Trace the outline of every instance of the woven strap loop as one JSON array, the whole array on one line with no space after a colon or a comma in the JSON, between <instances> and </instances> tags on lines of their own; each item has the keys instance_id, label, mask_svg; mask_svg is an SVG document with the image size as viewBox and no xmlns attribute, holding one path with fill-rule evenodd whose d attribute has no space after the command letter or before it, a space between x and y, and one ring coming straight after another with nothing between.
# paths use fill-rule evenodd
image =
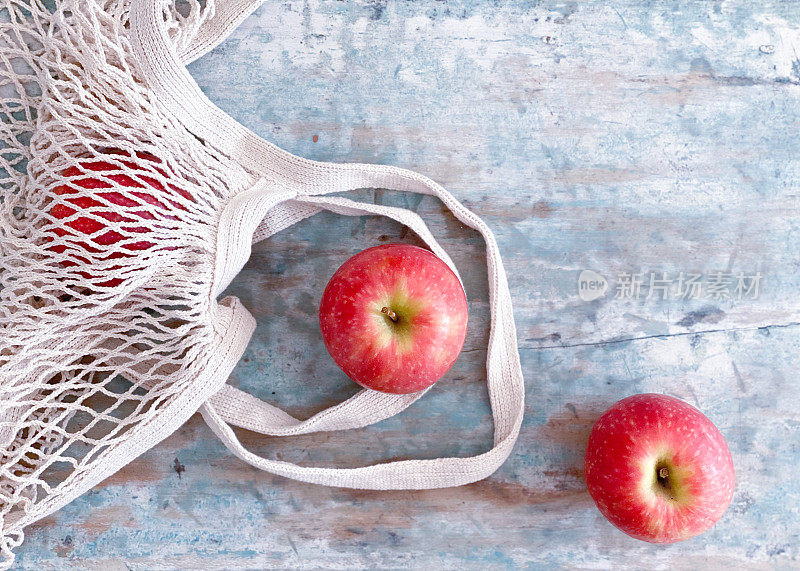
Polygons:
<instances>
[{"instance_id":1,"label":"woven strap loop","mask_svg":"<svg viewBox=\"0 0 800 571\"><path fill-rule=\"evenodd\" d=\"M304 421L296 419L274 406L227 385L201 407L201 414L215 433L236 456L258 468L291 478L324 485L373 489L418 489L456 486L482 479L495 471L506 459L518 434L523 415L524 389L518 354L509 293L498 250L490 231L480 219L465 208L442 188L432 183L424 189L442 198L461 220L479 230L487 241L492 324L487 362L487 376L495 426L495 446L486 453L474 457L399 461L353 469L314 468L263 458L245 449L232 429L231 424L276 437L363 427L389 417L408 407L427 391L406 395L392 395L364 389L346 401L323 411ZM300 196L283 203L288 212L295 206L302 206L292 224L324 209L344 215L360 216L367 214L387 216L411 228L455 271L454 263L439 245L419 215L407 209L360 203L341 197L314 196L309 193L319 190L299 187ZM267 219L258 226L261 240L290 225L283 216L273 229ZM390 175L420 180L420 175L392 168ZM335 184L326 186L326 193L347 190ZM368 167L365 176L369 176L374 167Z\"/></svg>"}]
</instances>

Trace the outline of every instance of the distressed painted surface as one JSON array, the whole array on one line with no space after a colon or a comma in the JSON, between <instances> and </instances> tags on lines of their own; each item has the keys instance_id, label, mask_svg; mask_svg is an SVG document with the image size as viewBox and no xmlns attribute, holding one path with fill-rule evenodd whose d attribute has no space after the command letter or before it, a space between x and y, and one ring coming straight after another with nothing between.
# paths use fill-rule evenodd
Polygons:
<instances>
[{"instance_id":1,"label":"distressed painted surface","mask_svg":"<svg viewBox=\"0 0 800 571\"><path fill-rule=\"evenodd\" d=\"M184 428L88 494L30 530L18 557L21 568L306 567L606 567L624 565L664 568L797 566L800 556L800 493L796 484L800 455L800 386L797 382L800 311L797 247L800 231L798 133L800 129L800 5L787 2L574 2L552 3L469 1L306 1L268 2L221 46L190 69L210 98L255 131L292 152L323 160L380 162L414 168L443 183L492 226L507 264L527 385L526 420L511 459L488 481L456 489L419 492L360 492L305 485L260 472L232 457L196 415ZM682 544L660 548L631 540L608 525L590 501L582 479L582 456L591 425L604 408L625 395L650 391L681 396L705 412L729 440L739 481L731 510L712 531ZM327 279L346 258L369 244L416 240L395 223L375 218L341 218L325 213L257 246L249 264L230 288L258 318L259 327L231 382L304 417L355 392L356 388L337 369L322 347L315 310ZM491 424L483 380L487 328L487 291L478 235L464 230L433 199L363 190L358 197L417 209L461 268L470 302L470 331L464 353L447 377L409 411L364 430L280 439L241 433L247 446L262 454L306 464L352 466L393 458L476 454L491 445ZM711 272L717 270L764 275L758 300L615 300L614 287L620 272ZM577 296L577 275L590 268L610 279L612 292L587 303Z\"/></svg>"}]
</instances>

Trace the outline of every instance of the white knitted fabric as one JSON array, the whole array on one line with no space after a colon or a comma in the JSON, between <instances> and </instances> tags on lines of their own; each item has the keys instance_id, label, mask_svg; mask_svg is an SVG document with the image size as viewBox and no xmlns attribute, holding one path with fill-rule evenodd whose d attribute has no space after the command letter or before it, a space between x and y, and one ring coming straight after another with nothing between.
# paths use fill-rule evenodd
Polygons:
<instances>
[{"instance_id":1,"label":"white knitted fabric","mask_svg":"<svg viewBox=\"0 0 800 571\"><path fill-rule=\"evenodd\" d=\"M257 0L184 2L185 11L158 0L17 0L0 0L0 520L2 565L9 567L25 527L65 505L171 434L197 410L234 455L263 470L316 484L371 489L420 489L463 485L489 476L508 457L522 422L524 391L509 291L497 246L489 227L436 183L413 172L386 166L318 163L293 156L256 136L213 105L188 74L184 65L215 47L261 2ZM364 204L326 195L361 188L385 188L436 195L464 223L485 237L492 313L486 375L496 431L491 450L475 457L398 461L351 469L305 467L256 456L241 445L230 425L276 436L363 427L400 412L423 394L390 395L367 390L304 421L225 383L255 329L254 320L236 298L217 299L248 259L252 244L324 209L346 215L376 214L391 217L412 228L450 267L455 267L417 214L404 209Z\"/></svg>"}]
</instances>

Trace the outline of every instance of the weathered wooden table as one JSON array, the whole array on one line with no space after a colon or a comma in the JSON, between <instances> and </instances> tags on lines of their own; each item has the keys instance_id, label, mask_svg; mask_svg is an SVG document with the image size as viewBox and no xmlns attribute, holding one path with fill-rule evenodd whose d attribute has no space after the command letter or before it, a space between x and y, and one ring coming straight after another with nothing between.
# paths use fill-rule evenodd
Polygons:
<instances>
[{"instance_id":1,"label":"weathered wooden table","mask_svg":"<svg viewBox=\"0 0 800 571\"><path fill-rule=\"evenodd\" d=\"M257 471L232 456L197 416L175 434L86 495L29 530L17 560L24 569L77 568L111 569L320 567L579 568L633 567L646 569L796 567L800 564L800 390L799 209L800 145L800 4L788 2L558 2L291 0L267 3L225 43L190 68L210 98L256 132L293 152L316 159L393 164L419 170L448 187L494 228L509 273L527 389L525 422L512 458L489 480L457 489L417 492L365 492L305 485ZM627 395L649 391L676 395L699 407L721 428L731 448L739 478L733 503L719 525L696 539L666 547L636 542L611 527L593 505L582 478L582 460L589 429L606 406ZM261 244L231 289L258 318L258 329L231 382L303 418L357 390L336 367L321 344L315 311L327 279L344 259L368 245L416 239L392 221L319 215ZM462 270L470 303L470 331L464 352L449 375L408 411L364 430L281 439L241 433L245 444L258 453L311 465L355 466L393 458L475 454L491 446L491 424L484 382L487 333L487 292L481 242L427 197L363 191L359 198L414 208L427 220ZM608 280L608 293L590 302L578 296L578 275L587 268ZM687 287L693 274L701 290Z\"/></svg>"}]
</instances>

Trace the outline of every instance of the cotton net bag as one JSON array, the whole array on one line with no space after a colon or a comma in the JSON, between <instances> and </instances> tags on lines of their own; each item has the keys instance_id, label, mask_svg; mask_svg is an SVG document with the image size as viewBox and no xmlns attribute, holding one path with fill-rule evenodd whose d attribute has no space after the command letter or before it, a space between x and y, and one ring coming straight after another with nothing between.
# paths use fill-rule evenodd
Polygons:
<instances>
[{"instance_id":1,"label":"cotton net bag","mask_svg":"<svg viewBox=\"0 0 800 571\"><path fill-rule=\"evenodd\" d=\"M189 75L184 66L216 46L259 4L260 0L193 1L178 6L159 0L0 0L0 518L2 566L9 567L25 527L62 507L171 434L197 410L233 454L256 467L286 477L323 485L368 489L427 489L462 485L488 477L507 459L522 422L524 390L507 281L494 237L486 225L439 185L419 174L389 166L320 163L296 157L259 138L212 105ZM261 457L242 447L232 425L275 437L363 427L400 412L425 393L393 395L366 390L303 421L225 383L255 329L254 319L235 297L218 298L247 260L253 244L325 209L344 215L383 215L407 225L456 272L456 268L418 215L406 209L355 202L339 195L359 188L382 188L436 195L463 224L479 230L486 242L491 318L486 381L494 419L494 445L488 452L471 457L395 461L351 469L307 467Z\"/></svg>"}]
</instances>

